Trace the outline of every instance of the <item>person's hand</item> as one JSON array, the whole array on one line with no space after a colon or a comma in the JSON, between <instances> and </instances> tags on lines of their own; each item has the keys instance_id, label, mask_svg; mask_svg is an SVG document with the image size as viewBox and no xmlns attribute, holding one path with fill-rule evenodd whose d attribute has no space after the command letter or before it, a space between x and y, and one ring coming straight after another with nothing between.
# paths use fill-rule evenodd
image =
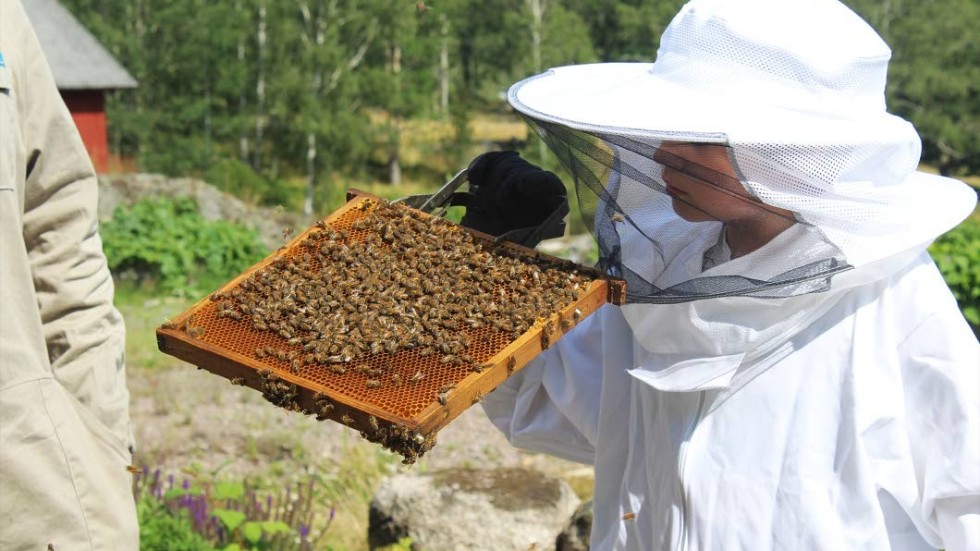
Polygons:
<instances>
[{"instance_id":1,"label":"person's hand","mask_svg":"<svg viewBox=\"0 0 980 551\"><path fill-rule=\"evenodd\" d=\"M469 205L461 221L463 225L497 237L512 230L538 226L568 199L563 182L553 173L542 169L524 160L514 151L486 152L478 157L469 165L468 176L471 191L475 196L474 204Z\"/></svg>"}]
</instances>

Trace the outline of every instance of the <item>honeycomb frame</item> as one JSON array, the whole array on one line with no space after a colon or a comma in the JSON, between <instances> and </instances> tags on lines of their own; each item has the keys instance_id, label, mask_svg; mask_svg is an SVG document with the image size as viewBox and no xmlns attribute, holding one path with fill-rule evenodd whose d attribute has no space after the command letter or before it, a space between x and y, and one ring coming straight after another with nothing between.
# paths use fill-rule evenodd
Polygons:
<instances>
[{"instance_id":1,"label":"honeycomb frame","mask_svg":"<svg viewBox=\"0 0 980 551\"><path fill-rule=\"evenodd\" d=\"M289 360L270 356L260 358L249 352L264 346L284 346L284 339L272 332L258 332L245 321L218 317L216 302L208 295L155 331L160 351L239 384L258 390L271 404L340 423L359 431L362 436L402 455L405 463L411 463L435 445L437 432L524 366L556 340L605 303L624 304L625 282L602 274L593 269L511 243L494 244L493 237L462 226L454 225L490 247L506 247L511 255L527 262L550 262L590 276L590 282L578 299L556 312L542 312L532 326L516 338L486 330L473 332L493 335L476 340L471 353L481 367L477 372L465 367L440 365L439 355L423 356L416 349L356 357L352 363L369 367L384 362L401 381L395 390L375 391L365 385L366 375L352 370L338 376L322 365L291 370ZM269 266L278 258L301 254L300 245L313 232L322 227L348 229L362 214L366 200L384 203L383 199L352 189L345 204L221 287L216 293L231 293L250 275ZM412 210L426 217L431 215Z\"/></svg>"}]
</instances>

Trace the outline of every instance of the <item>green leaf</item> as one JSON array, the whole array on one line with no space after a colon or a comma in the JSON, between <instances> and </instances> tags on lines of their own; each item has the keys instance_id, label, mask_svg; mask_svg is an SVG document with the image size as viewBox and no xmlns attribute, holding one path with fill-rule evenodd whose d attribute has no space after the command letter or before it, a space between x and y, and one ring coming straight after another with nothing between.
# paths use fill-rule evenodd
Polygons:
<instances>
[{"instance_id":1,"label":"green leaf","mask_svg":"<svg viewBox=\"0 0 980 551\"><path fill-rule=\"evenodd\" d=\"M261 540L263 533L261 523L253 521L245 522L241 527L241 532L243 536L249 543L254 545Z\"/></svg>"},{"instance_id":2,"label":"green leaf","mask_svg":"<svg viewBox=\"0 0 980 551\"><path fill-rule=\"evenodd\" d=\"M288 525L281 521L265 521L261 523L262 530L270 535L274 535L280 533L287 533L291 531L291 529Z\"/></svg>"},{"instance_id":3,"label":"green leaf","mask_svg":"<svg viewBox=\"0 0 980 551\"><path fill-rule=\"evenodd\" d=\"M239 499L244 496L245 490L244 485L239 482L220 482L214 486L213 496L215 499L222 500L229 499L234 500Z\"/></svg>"},{"instance_id":4,"label":"green leaf","mask_svg":"<svg viewBox=\"0 0 980 551\"><path fill-rule=\"evenodd\" d=\"M200 486L193 485L188 489L176 487L169 489L163 496L163 500L166 501L188 495L196 496L201 495L203 491Z\"/></svg>"},{"instance_id":5,"label":"green leaf","mask_svg":"<svg viewBox=\"0 0 980 551\"><path fill-rule=\"evenodd\" d=\"M219 519L230 534L232 532L237 528L245 521L246 515L239 511L224 509L215 509L213 515Z\"/></svg>"}]
</instances>

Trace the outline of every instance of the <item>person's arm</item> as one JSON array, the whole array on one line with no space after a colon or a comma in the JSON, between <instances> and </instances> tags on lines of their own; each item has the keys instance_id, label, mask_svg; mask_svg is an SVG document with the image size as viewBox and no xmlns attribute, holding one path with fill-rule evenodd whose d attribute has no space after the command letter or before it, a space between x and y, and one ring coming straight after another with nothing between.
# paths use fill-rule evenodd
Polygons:
<instances>
[{"instance_id":1,"label":"person's arm","mask_svg":"<svg viewBox=\"0 0 980 551\"><path fill-rule=\"evenodd\" d=\"M617 350L616 361L625 353L632 350L629 330L615 306L607 305L583 321L523 369L517 372L484 399L483 406L489 418L515 446L586 464L593 464L600 415L604 374L609 367L606 356L612 339Z\"/></svg>"},{"instance_id":2,"label":"person's arm","mask_svg":"<svg viewBox=\"0 0 980 551\"><path fill-rule=\"evenodd\" d=\"M72 119L57 89L43 53L20 5L7 12L22 20L4 27L19 30L20 59L7 61L18 64L16 87L17 113L26 161L26 176L23 210L23 238L27 248L50 361L56 379L78 400L87 407L129 448L132 444L123 358L125 333L122 318L113 305L113 283L98 234L97 203L98 186L93 167Z\"/></svg>"},{"instance_id":3,"label":"person's arm","mask_svg":"<svg viewBox=\"0 0 980 551\"><path fill-rule=\"evenodd\" d=\"M946 551L980 550L980 345L958 312L950 295L946 308L926 319L902 344L899 350L905 359L903 370L909 438L916 470L923 516L938 533Z\"/></svg>"}]
</instances>

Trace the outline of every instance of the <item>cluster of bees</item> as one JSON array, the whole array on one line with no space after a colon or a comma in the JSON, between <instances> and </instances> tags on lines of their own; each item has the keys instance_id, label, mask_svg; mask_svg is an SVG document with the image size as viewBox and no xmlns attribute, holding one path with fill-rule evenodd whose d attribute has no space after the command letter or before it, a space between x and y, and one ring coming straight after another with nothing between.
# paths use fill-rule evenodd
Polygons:
<instances>
[{"instance_id":1,"label":"cluster of bees","mask_svg":"<svg viewBox=\"0 0 980 551\"><path fill-rule=\"evenodd\" d=\"M428 216L408 207L363 199L353 222L318 223L298 245L285 250L266 266L249 274L231 289L212 295L218 317L249 324L254 331L278 335L280 345L258 347L253 353L258 359L273 358L286 364L293 373L301 373L306 366L324 366L334 374L361 373L366 388L374 389L420 382L426 375L420 371L401 380L390 361L364 362L367 358L412 350L448 368L464 367L478 372L488 367L472 351L478 340L488 341L496 335L513 341L538 322L544 325L541 336L542 346L549 346L559 330L568 329L582 315L577 309L571 319L551 320L552 314L582 297L594 275L579 271L573 263L520 253L508 246L484 241L444 219ZM406 459L424 446L393 425L372 430L367 439L405 448ZM288 408L297 402L294 388L266 374L264 394L274 403ZM440 388L434 398L445 405L451 388ZM508 370L514 370L514 358L509 358ZM320 407L332 407L324 398ZM330 413L313 411L324 418Z\"/></svg>"},{"instance_id":2,"label":"cluster of bees","mask_svg":"<svg viewBox=\"0 0 980 551\"><path fill-rule=\"evenodd\" d=\"M355 359L413 349L421 356L437 355L441 366L468 366L476 372L485 367L468 352L478 330L488 340L491 332L502 333L513 339L527 331L541 315L548 315L581 297L589 281L588 277L554 261L534 262L504 246L492 250L469 233L442 219L423 215L407 207L365 201L359 205L367 211L346 230L335 230L321 222L289 256L282 255L265 267L251 274L230 292L213 294L218 317L249 320L254 331L276 333L288 347L264 347L254 350L257 358L270 356L289 363L292 372L314 364L333 366L335 373L342 374L350 367L358 369ZM364 368L366 387L379 388L382 374ZM543 341L552 339L551 330L545 324ZM569 328L573 320L561 320L562 328ZM363 240L351 239L353 233L364 235Z\"/></svg>"},{"instance_id":3,"label":"cluster of bees","mask_svg":"<svg viewBox=\"0 0 980 551\"><path fill-rule=\"evenodd\" d=\"M366 428L360 434L370 441L375 442L403 456L403 463L412 464L435 444L435 435L427 436L414 432L402 423L392 423L382 422L372 415L366 415ZM261 389L263 397L268 401L287 410L300 412L310 415L316 415L317 420L325 420L333 417L338 406L324 394L318 392L313 395L312 408L302 406L298 387L283 380L271 370L263 369L258 373L261 380ZM338 418L341 423L352 427L355 423L355 419L345 412ZM236 378L232 384L246 384L243 379Z\"/></svg>"}]
</instances>

